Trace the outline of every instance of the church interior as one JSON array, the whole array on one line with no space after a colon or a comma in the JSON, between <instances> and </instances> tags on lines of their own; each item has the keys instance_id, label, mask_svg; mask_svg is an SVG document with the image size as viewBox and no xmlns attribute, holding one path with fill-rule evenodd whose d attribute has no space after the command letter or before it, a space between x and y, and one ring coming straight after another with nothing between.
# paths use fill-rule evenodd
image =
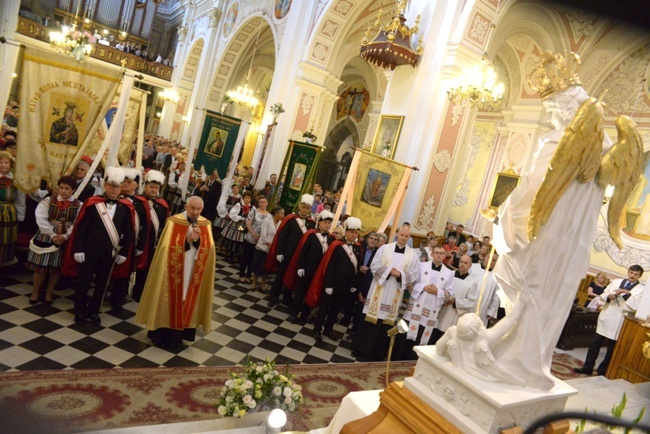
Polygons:
<instances>
[{"instance_id":1,"label":"church interior","mask_svg":"<svg viewBox=\"0 0 650 434\"><path fill-rule=\"evenodd\" d=\"M497 210L537 163L540 141L554 129L531 75L545 52L576 52L580 60L579 74L583 89L604 102L604 132L615 143L617 136L616 116L627 115L636 123L643 147L642 172L627 202L618 227L622 249L610 238L607 215L611 191L604 197L593 239L585 239L582 246L565 245L561 227L553 246L569 260L572 249L589 249L589 265L579 286L563 289L575 295L577 307L588 304L588 285L602 272L610 279L626 278L630 266L637 264L647 270L640 283L645 287L650 263L650 29L565 2L537 0L13 0L0 4L0 102L20 102L22 47L56 50L48 35L73 21L96 35L96 42L83 61L114 71L124 68L138 79L134 86L148 93L144 131L194 150L201 134L206 113L219 113L242 120L248 126L237 164L256 168L258 186L282 169L290 140L309 141L322 146L320 166L312 181L335 193L345 186L355 152L360 149L413 168L400 214L392 223L393 227L408 221L415 248L431 233L444 235L450 226L464 225L464 234L479 238L497 236L484 210ZM152 346L144 329L133 320L139 304L131 300L120 313L104 306L101 325L76 325L73 320L74 289L56 290L54 304L29 304L33 277L21 263L0 268L0 401L28 397L30 380L47 389L39 371L56 371L63 375L86 370L195 369L241 365L249 358L275 360L278 365L374 366L354 359L347 324L335 325L337 340L314 341L310 324L292 324L286 307L268 307L266 294L241 283L236 266L217 256L211 333L197 332L197 341L174 352ZM650 351L614 373L588 379L573 372L583 361L596 328L598 313L575 310L568 316L554 358L553 372L580 391L567 406L583 412L585 406L606 413L626 392L629 403L623 418L632 420L650 400ZM101 424L113 416L83 416L86 430L112 429L127 433L130 426L170 423L189 430L196 421L218 416L192 407L183 417L145 407L131 418ZM324 432L344 396L362 387L339 390L349 384L315 374L312 387L323 392L332 387L331 414L322 417L313 409L312 426L290 418L296 430ZM386 29L401 14L407 33L394 55L373 51L373 44L390 34ZM627 342L630 352L640 352L648 331L637 319L636 335ZM396 362L396 381L410 375L415 363ZM374 389L384 388L383 377L379 378ZM124 51L132 43L139 53ZM647 410L640 423L650 423Z\"/></svg>"}]
</instances>

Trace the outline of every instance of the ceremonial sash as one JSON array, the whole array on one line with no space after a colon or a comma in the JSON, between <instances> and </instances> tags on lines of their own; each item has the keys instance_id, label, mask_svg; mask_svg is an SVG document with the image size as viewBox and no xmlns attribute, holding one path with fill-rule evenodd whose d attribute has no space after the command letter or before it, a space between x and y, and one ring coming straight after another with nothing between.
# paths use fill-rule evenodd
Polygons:
<instances>
[{"instance_id":1,"label":"ceremonial sash","mask_svg":"<svg viewBox=\"0 0 650 434\"><path fill-rule=\"evenodd\" d=\"M351 244L346 244L342 246L344 250L347 254L355 269L357 269L358 265L358 261L356 255L355 255Z\"/></svg>"},{"instance_id":2,"label":"ceremonial sash","mask_svg":"<svg viewBox=\"0 0 650 434\"><path fill-rule=\"evenodd\" d=\"M327 235L321 234L316 234L317 238L319 241L322 247L322 250L323 254L326 252L329 246L327 240Z\"/></svg>"},{"instance_id":3,"label":"ceremonial sash","mask_svg":"<svg viewBox=\"0 0 650 434\"><path fill-rule=\"evenodd\" d=\"M120 236L116 228L114 223L111 218L106 205L105 202L98 202L96 206L101 219L106 229L114 249L115 251L119 246Z\"/></svg>"},{"instance_id":4,"label":"ceremonial sash","mask_svg":"<svg viewBox=\"0 0 650 434\"><path fill-rule=\"evenodd\" d=\"M150 211L150 216L154 229L154 245L155 247L158 241L158 236L160 225L160 221L154 207L154 202L150 200L149 199Z\"/></svg>"},{"instance_id":5,"label":"ceremonial sash","mask_svg":"<svg viewBox=\"0 0 650 434\"><path fill-rule=\"evenodd\" d=\"M298 223L299 227L303 234L305 234L307 231L308 230L302 218L298 217L297 219L296 217L296 222Z\"/></svg>"}]
</instances>

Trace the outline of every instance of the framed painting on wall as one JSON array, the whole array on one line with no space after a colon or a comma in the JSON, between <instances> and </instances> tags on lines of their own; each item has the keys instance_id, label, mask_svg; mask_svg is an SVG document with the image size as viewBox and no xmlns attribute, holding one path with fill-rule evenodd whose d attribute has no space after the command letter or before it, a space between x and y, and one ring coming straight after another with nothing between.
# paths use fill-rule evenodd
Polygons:
<instances>
[{"instance_id":1,"label":"framed painting on wall","mask_svg":"<svg viewBox=\"0 0 650 434\"><path fill-rule=\"evenodd\" d=\"M513 170L510 169L506 171L498 173L490 199L489 207L493 208L497 208L506 201L506 200L512 192L518 185L520 181L520 176L516 174Z\"/></svg>"},{"instance_id":2,"label":"framed painting on wall","mask_svg":"<svg viewBox=\"0 0 650 434\"><path fill-rule=\"evenodd\" d=\"M371 149L371 153L387 158L391 159L394 157L400 134L404 118L404 116L396 115L380 115L378 126L373 141Z\"/></svg>"}]
</instances>

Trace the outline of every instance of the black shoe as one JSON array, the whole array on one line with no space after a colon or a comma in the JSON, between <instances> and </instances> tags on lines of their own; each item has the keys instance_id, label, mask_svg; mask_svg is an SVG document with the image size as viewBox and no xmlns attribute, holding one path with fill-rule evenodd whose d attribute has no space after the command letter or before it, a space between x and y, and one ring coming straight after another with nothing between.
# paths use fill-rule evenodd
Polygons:
<instances>
[{"instance_id":1,"label":"black shoe","mask_svg":"<svg viewBox=\"0 0 650 434\"><path fill-rule=\"evenodd\" d=\"M98 314L91 314L88 320L91 324L97 325L101 325L101 320Z\"/></svg>"},{"instance_id":2,"label":"black shoe","mask_svg":"<svg viewBox=\"0 0 650 434\"><path fill-rule=\"evenodd\" d=\"M328 331L326 331L322 334L331 340L335 342L338 342L338 338L332 330Z\"/></svg>"},{"instance_id":3,"label":"black shoe","mask_svg":"<svg viewBox=\"0 0 650 434\"><path fill-rule=\"evenodd\" d=\"M288 322L290 322L292 324L298 324L298 320L295 316L291 315L290 317L289 315Z\"/></svg>"},{"instance_id":4,"label":"black shoe","mask_svg":"<svg viewBox=\"0 0 650 434\"><path fill-rule=\"evenodd\" d=\"M585 375L592 375L593 372L594 371L583 368L573 368L574 372Z\"/></svg>"},{"instance_id":5,"label":"black shoe","mask_svg":"<svg viewBox=\"0 0 650 434\"><path fill-rule=\"evenodd\" d=\"M121 314L125 311L124 310L121 304L117 306L113 306L113 312L117 314Z\"/></svg>"},{"instance_id":6,"label":"black shoe","mask_svg":"<svg viewBox=\"0 0 650 434\"><path fill-rule=\"evenodd\" d=\"M74 320L76 325L81 325L86 323L86 317L82 315L76 315Z\"/></svg>"},{"instance_id":7,"label":"black shoe","mask_svg":"<svg viewBox=\"0 0 650 434\"><path fill-rule=\"evenodd\" d=\"M348 327L349 326L351 322L351 318L345 317L344 317L339 321L339 325L346 327Z\"/></svg>"},{"instance_id":8,"label":"black shoe","mask_svg":"<svg viewBox=\"0 0 650 434\"><path fill-rule=\"evenodd\" d=\"M277 304L277 300L271 299L269 299L268 303L268 307L271 308L272 308Z\"/></svg>"},{"instance_id":9,"label":"black shoe","mask_svg":"<svg viewBox=\"0 0 650 434\"><path fill-rule=\"evenodd\" d=\"M322 342L323 340L320 332L314 332L314 333L313 337L316 342Z\"/></svg>"}]
</instances>

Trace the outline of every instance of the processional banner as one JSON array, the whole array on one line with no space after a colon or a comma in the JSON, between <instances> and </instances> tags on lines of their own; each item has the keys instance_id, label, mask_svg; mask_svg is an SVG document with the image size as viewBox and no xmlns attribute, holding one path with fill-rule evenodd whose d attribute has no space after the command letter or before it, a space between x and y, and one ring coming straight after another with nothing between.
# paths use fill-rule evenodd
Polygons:
<instances>
[{"instance_id":1,"label":"processional banner","mask_svg":"<svg viewBox=\"0 0 650 434\"><path fill-rule=\"evenodd\" d=\"M364 150L357 149L352 162L342 197L346 198L347 208L346 213L362 219L362 232L367 233L371 231L384 231L393 216L399 217L404 196L410 176L411 169L404 164L376 155Z\"/></svg>"},{"instance_id":2,"label":"processional banner","mask_svg":"<svg viewBox=\"0 0 650 434\"><path fill-rule=\"evenodd\" d=\"M24 52L22 70L22 86L20 94L20 132L18 140L15 174L15 181L18 188L28 193L38 190L42 177L53 186L68 168L77 153L83 154L101 123L116 92L122 75L122 71L113 71L94 64L76 61L73 57L59 54L54 52L26 47Z\"/></svg>"},{"instance_id":3,"label":"processional banner","mask_svg":"<svg viewBox=\"0 0 650 434\"><path fill-rule=\"evenodd\" d=\"M295 141L291 140L285 159L279 179L283 184L282 190L279 199L277 197L277 188L271 204L280 206L284 208L287 214L293 211L303 194L310 193L313 186L314 176L318 166L320 153L324 149L317 145Z\"/></svg>"},{"instance_id":4,"label":"processional banner","mask_svg":"<svg viewBox=\"0 0 650 434\"><path fill-rule=\"evenodd\" d=\"M144 100L146 104L146 93L139 89L132 87L130 93L124 121L118 154L118 160L122 166L126 166L131 156L139 125L139 117L140 107ZM96 132L91 142L83 154L94 159L107 135L116 113L119 106L121 94L122 86L120 85L101 123L100 127ZM107 151L102 158L105 166Z\"/></svg>"},{"instance_id":5,"label":"processional banner","mask_svg":"<svg viewBox=\"0 0 650 434\"><path fill-rule=\"evenodd\" d=\"M216 169L220 179L226 178L228 168L237 140L238 134L242 120L209 111L207 111L199 144L198 151L194 164L194 169L199 170L203 166L208 174L212 173Z\"/></svg>"}]
</instances>

